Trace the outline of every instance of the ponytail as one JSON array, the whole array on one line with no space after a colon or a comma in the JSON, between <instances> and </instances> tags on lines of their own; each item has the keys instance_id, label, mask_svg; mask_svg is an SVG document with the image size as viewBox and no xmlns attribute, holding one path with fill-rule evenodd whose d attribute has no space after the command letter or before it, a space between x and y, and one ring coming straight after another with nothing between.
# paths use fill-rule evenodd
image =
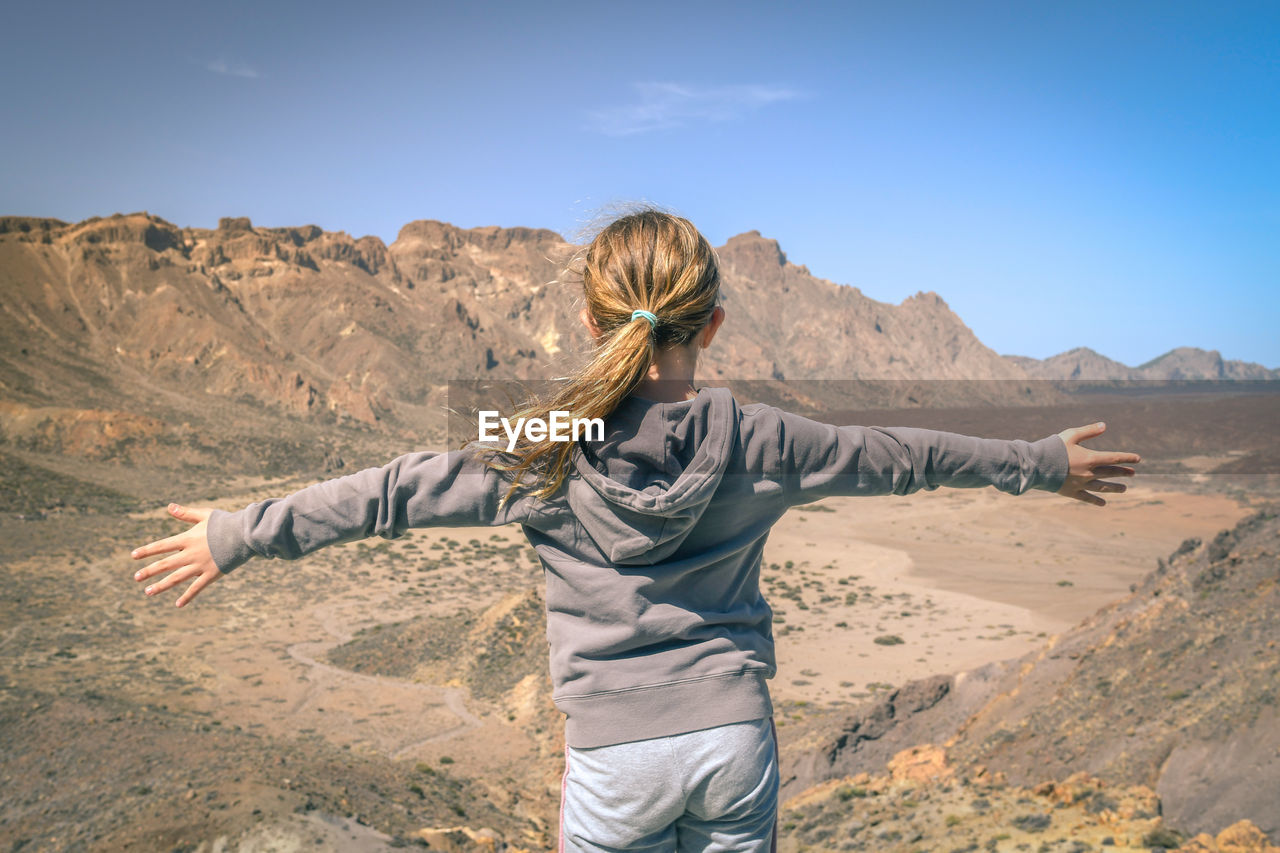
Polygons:
<instances>
[{"instance_id":1,"label":"ponytail","mask_svg":"<svg viewBox=\"0 0 1280 853\"><path fill-rule=\"evenodd\" d=\"M592 322L595 345L590 361L557 390L532 398L516 413L516 417L549 419L552 411L567 412L570 418L607 418L645 379L659 349L687 345L708 322L720 295L717 259L709 243L688 220L649 208L614 221L599 233L583 254L581 270L587 314ZM569 472L575 443L547 438L531 441L522 434L512 451L490 446L479 447L487 466L516 474L503 501L504 505L519 488L535 488L534 497L548 498L559 490ZM495 456L512 457L508 465L495 460ZM536 485L524 482L531 477Z\"/></svg>"}]
</instances>

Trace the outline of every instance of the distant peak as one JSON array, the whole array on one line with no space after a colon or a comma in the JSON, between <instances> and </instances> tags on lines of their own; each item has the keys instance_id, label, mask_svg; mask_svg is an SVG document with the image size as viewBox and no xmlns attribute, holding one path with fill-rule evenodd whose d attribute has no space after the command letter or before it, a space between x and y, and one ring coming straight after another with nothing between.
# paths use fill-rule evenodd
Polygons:
<instances>
[{"instance_id":1,"label":"distant peak","mask_svg":"<svg viewBox=\"0 0 1280 853\"><path fill-rule=\"evenodd\" d=\"M762 236L758 230L752 230L731 237L720 250L722 253L774 264L780 267L787 265L787 257L776 240Z\"/></svg>"},{"instance_id":2,"label":"distant peak","mask_svg":"<svg viewBox=\"0 0 1280 853\"><path fill-rule=\"evenodd\" d=\"M1192 360L1218 363L1223 361L1221 354L1216 350L1205 350L1201 348L1188 346L1181 346L1170 350L1140 365L1139 369L1157 366L1166 362L1174 362Z\"/></svg>"},{"instance_id":3,"label":"distant peak","mask_svg":"<svg viewBox=\"0 0 1280 853\"><path fill-rule=\"evenodd\" d=\"M945 308L950 308L939 294L933 291L918 291L903 302L904 306L908 303L917 303L923 305L936 305Z\"/></svg>"},{"instance_id":4,"label":"distant peak","mask_svg":"<svg viewBox=\"0 0 1280 853\"><path fill-rule=\"evenodd\" d=\"M1206 350L1198 347L1186 346L1181 346L1173 349L1158 358L1165 358L1175 356L1196 356L1194 357L1206 356L1217 359L1221 358L1221 353L1217 350Z\"/></svg>"},{"instance_id":5,"label":"distant peak","mask_svg":"<svg viewBox=\"0 0 1280 853\"><path fill-rule=\"evenodd\" d=\"M464 244L473 244L487 247L504 248L513 244L536 243L560 243L565 242L560 235L548 229L521 227L482 226L470 229L465 229L443 221L424 219L409 222L400 229L395 242L420 241L434 245L446 245L456 248Z\"/></svg>"},{"instance_id":6,"label":"distant peak","mask_svg":"<svg viewBox=\"0 0 1280 853\"><path fill-rule=\"evenodd\" d=\"M1086 357L1091 358L1103 359L1107 361L1115 361L1088 347L1082 346L1070 349L1051 357L1057 359L1080 358Z\"/></svg>"},{"instance_id":7,"label":"distant peak","mask_svg":"<svg viewBox=\"0 0 1280 853\"><path fill-rule=\"evenodd\" d=\"M27 233L34 231L48 232L66 227L68 223L59 219L44 217L6 216L0 216L0 234L12 232Z\"/></svg>"},{"instance_id":8,"label":"distant peak","mask_svg":"<svg viewBox=\"0 0 1280 853\"><path fill-rule=\"evenodd\" d=\"M252 232L253 228L249 217L223 217L219 219L218 230L226 233L243 232Z\"/></svg>"}]
</instances>

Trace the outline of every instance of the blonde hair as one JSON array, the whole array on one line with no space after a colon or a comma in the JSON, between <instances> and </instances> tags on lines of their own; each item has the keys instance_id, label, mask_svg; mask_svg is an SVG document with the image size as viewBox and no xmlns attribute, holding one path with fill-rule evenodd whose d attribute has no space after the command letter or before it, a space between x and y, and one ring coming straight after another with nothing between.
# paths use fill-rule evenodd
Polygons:
<instances>
[{"instance_id":1,"label":"blonde hair","mask_svg":"<svg viewBox=\"0 0 1280 853\"><path fill-rule=\"evenodd\" d=\"M526 401L516 417L548 419L551 411L567 411L570 418L606 418L647 375L657 350L688 345L708 323L719 299L719 268L713 248L692 223L681 217L648 207L617 219L604 227L569 267L582 278L586 310L599 333L589 362L557 389ZM487 466L514 473L513 483L503 499L504 505L520 487L533 488L524 480L531 475L540 486L533 495L546 499L560 488L569 472L574 442L545 440L531 441L522 435L513 450L487 446L479 448ZM515 457L509 465L494 460L497 455ZM653 324L637 311L645 311L657 316Z\"/></svg>"}]
</instances>

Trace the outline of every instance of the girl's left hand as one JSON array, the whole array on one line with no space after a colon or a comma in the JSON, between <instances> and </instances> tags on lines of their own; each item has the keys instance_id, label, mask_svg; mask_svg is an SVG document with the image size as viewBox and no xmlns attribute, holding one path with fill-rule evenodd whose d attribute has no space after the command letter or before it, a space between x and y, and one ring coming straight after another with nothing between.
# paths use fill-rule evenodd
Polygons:
<instances>
[{"instance_id":1,"label":"girl's left hand","mask_svg":"<svg viewBox=\"0 0 1280 853\"><path fill-rule=\"evenodd\" d=\"M215 564L209 548L207 534L207 520L213 510L207 509L186 508L175 504L170 504L167 510L177 519L193 523L193 527L182 533L149 543L134 550L131 555L135 560L160 554L170 554L135 573L134 580L140 581L165 572L171 572L165 578L145 589L146 595L154 595L187 580L196 579L176 601L176 607L182 607L206 587L224 574Z\"/></svg>"},{"instance_id":2,"label":"girl's left hand","mask_svg":"<svg viewBox=\"0 0 1280 853\"><path fill-rule=\"evenodd\" d=\"M1133 477L1136 471L1126 465L1140 462L1140 455L1133 453L1106 451L1097 451L1082 447L1079 442L1099 436L1105 431L1105 424L1100 422L1086 426L1065 430L1058 434L1067 446L1069 463L1068 475L1058 494L1098 506L1105 506L1106 501L1092 492L1121 493L1127 490L1125 484L1103 481L1103 477Z\"/></svg>"}]
</instances>

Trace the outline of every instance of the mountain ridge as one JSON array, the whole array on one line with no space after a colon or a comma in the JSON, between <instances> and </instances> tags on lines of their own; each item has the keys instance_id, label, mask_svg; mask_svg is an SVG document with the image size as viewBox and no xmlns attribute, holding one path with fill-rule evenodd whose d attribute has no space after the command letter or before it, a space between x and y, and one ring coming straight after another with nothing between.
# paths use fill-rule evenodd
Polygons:
<instances>
[{"instance_id":1,"label":"mountain ridge","mask_svg":"<svg viewBox=\"0 0 1280 853\"><path fill-rule=\"evenodd\" d=\"M581 290L563 271L577 248L548 229L486 227L466 230L434 219L407 223L389 247L378 238L326 231L317 225L259 228L246 217L223 217L216 228L180 227L146 211L67 223L53 218L0 217L0 399L29 407L116 410L153 414L158 400L189 408L204 399L207 408L234 401L287 414L408 435L437 420L450 379L530 380L566 374L589 353L590 342L576 316ZM718 250L724 267L723 298L730 319L701 365L707 381L839 379L1026 379L1026 374L984 346L936 294L920 294L894 306L868 299L860 291L816 278L758 233L737 235Z\"/></svg>"},{"instance_id":2,"label":"mountain ridge","mask_svg":"<svg viewBox=\"0 0 1280 853\"><path fill-rule=\"evenodd\" d=\"M1061 380L1120 381L1145 380L1183 381L1214 380L1280 380L1280 369L1269 369L1258 363L1224 359L1219 351L1184 346L1172 349L1135 367L1131 367L1086 347L1076 347L1045 359L1013 355L1003 356L1035 378Z\"/></svg>"},{"instance_id":3,"label":"mountain ridge","mask_svg":"<svg viewBox=\"0 0 1280 853\"><path fill-rule=\"evenodd\" d=\"M566 270L579 248L548 229L489 226L467 229L427 218L404 224L393 243L314 226L261 227L246 217L222 217L215 228L182 227L145 211L70 222L48 217L0 216L0 399L14 405L0 413L0 428L9 444L49 447L49 438L96 423L117 425L99 441L78 440L98 454L129 445L137 453L177 439L218 443L222 423L265 416L290 418L439 443L445 431L448 385L454 380L530 381L569 374L590 352L591 343L578 320L581 286ZM700 377L709 384L727 384L746 398L813 411L885 406L1052 402L1062 395L1041 381L1044 365L999 355L983 344L935 291L917 293L896 305L870 299L857 288L820 279L790 260L777 241L750 230L732 237L716 250L723 270L722 298L729 320L700 363ZM1222 362L1182 353L1159 369L1181 377ZM159 435L129 419L110 412L155 419L166 425Z\"/></svg>"}]
</instances>

